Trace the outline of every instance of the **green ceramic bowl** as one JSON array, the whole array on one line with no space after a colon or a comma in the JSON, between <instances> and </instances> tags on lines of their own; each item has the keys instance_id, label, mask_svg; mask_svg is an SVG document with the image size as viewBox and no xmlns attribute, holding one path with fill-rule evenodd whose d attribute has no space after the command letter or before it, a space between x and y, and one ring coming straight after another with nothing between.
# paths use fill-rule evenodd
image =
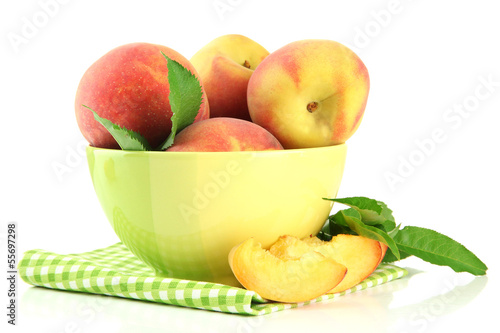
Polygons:
<instances>
[{"instance_id":1,"label":"green ceramic bowl","mask_svg":"<svg viewBox=\"0 0 500 333\"><path fill-rule=\"evenodd\" d=\"M267 248L281 236L286 234L302 237L318 233L332 209L332 202L321 199L335 197L340 185L346 157L345 144L330 147L275 151L249 152L137 152L87 147L88 162L95 191L106 216L119 238L134 254L148 265L160 276L216 282L232 285L238 285L229 267L227 257L232 247L253 236Z\"/></svg>"}]
</instances>

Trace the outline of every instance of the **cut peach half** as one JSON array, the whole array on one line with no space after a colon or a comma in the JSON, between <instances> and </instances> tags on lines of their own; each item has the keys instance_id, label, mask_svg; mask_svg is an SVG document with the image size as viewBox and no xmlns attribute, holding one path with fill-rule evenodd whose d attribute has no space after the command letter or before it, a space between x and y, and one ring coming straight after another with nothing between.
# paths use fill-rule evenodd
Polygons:
<instances>
[{"instance_id":1,"label":"cut peach half","mask_svg":"<svg viewBox=\"0 0 500 333\"><path fill-rule=\"evenodd\" d=\"M261 243L251 238L232 249L228 257L230 266L237 280L247 289L257 292L260 296L273 301L294 303L312 300L326 293L340 283L346 274L346 267L323 255L313 250L307 251L300 256L292 259L277 257L261 247Z\"/></svg>"},{"instance_id":2,"label":"cut peach half","mask_svg":"<svg viewBox=\"0 0 500 333\"><path fill-rule=\"evenodd\" d=\"M301 240L290 236L283 236L274 244L270 247L270 253L282 259L291 259L299 257L304 253L308 251L314 250L335 261L347 267L347 273L345 277L338 285L331 289L328 293L335 293L347 290L361 282L367 277L376 269L383 257L383 250L380 242L366 238L361 236L341 234L333 237L331 241L327 242L314 237L305 238Z\"/></svg>"}]
</instances>

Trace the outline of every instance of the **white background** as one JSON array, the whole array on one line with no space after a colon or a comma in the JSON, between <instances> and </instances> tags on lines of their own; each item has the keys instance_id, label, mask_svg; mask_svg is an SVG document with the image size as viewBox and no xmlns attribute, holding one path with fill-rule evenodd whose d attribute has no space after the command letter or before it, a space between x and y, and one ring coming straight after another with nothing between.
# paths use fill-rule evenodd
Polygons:
<instances>
[{"instance_id":1,"label":"white background","mask_svg":"<svg viewBox=\"0 0 500 333\"><path fill-rule=\"evenodd\" d=\"M1 103L0 212L2 247L0 258L2 270L6 270L5 233L7 221L18 222L19 252L39 248L61 253L76 253L110 245L118 241L102 212L93 190L82 148L86 144L76 124L73 104L77 85L84 72L95 60L114 47L131 42L151 42L169 46L189 58L200 48L214 38L229 33L239 33L251 38L272 51L292 41L311 38L332 39L348 45L362 58L370 72L371 91L364 119L358 131L349 141L348 160L339 196L363 195L386 201L401 224L433 228L460 241L480 257L489 267L487 278L475 278L466 273L456 274L451 269L433 266L411 259L400 263L411 270L412 277L335 301L257 318L250 318L98 296L73 294L30 287L18 280L20 313L15 331L35 330L39 332L154 332L164 330L206 332L252 332L322 330L393 332L434 332L471 329L494 321L490 301L498 300L498 228L500 115L500 55L498 7L494 1L432 1L428 0L322 1L209 0L199 1L130 1L27 0L4 2L0 5L0 99ZM0 309L7 301L5 279L1 278ZM54 165L66 165L67 173L57 174ZM439 142L430 143L435 132L442 133ZM387 180L388 175L400 177L393 184ZM6 316L2 314L1 325L6 326Z\"/></svg>"}]
</instances>

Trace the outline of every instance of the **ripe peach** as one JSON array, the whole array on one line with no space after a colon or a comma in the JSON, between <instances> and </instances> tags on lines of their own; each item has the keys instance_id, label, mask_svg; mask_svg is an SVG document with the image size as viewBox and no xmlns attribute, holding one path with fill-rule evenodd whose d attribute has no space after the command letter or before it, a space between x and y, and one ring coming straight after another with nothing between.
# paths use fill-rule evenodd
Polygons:
<instances>
[{"instance_id":1,"label":"ripe peach","mask_svg":"<svg viewBox=\"0 0 500 333\"><path fill-rule=\"evenodd\" d=\"M230 34L222 36L215 39L199 50L190 60L198 72L205 87L210 105L211 113L211 117L232 117L247 120L251 120L248 110L247 103L247 87L249 79L256 68L260 63L269 53L266 49L251 39L241 35Z\"/></svg>"},{"instance_id":2,"label":"ripe peach","mask_svg":"<svg viewBox=\"0 0 500 333\"><path fill-rule=\"evenodd\" d=\"M251 122L234 118L219 117L205 120L189 125L175 136L174 144L166 151L216 152L225 151L249 151L278 150L283 149L281 145L277 139L265 129Z\"/></svg>"},{"instance_id":3,"label":"ripe peach","mask_svg":"<svg viewBox=\"0 0 500 333\"><path fill-rule=\"evenodd\" d=\"M93 113L82 105L90 107L101 117L108 119L114 123L139 133L144 137L154 149L161 144L170 134L172 113L169 102L169 91L167 61L161 53L161 51L170 58L177 61L197 76L196 70L185 57L170 48L160 45L145 43L132 43L117 47L104 55L89 67L82 77L77 90L75 104L75 110L78 125L82 133L92 146L103 148L119 148L118 144L108 131L98 122L93 118ZM209 118L209 109L205 94L203 94L203 100L195 121Z\"/></svg>"},{"instance_id":4,"label":"ripe peach","mask_svg":"<svg viewBox=\"0 0 500 333\"><path fill-rule=\"evenodd\" d=\"M347 47L337 42L326 40L303 40L290 43L272 53L262 61L249 80L247 97L249 110L252 121L264 127L277 137L286 149L329 146L343 143L352 136L359 126L365 110L369 89L369 78L367 69L359 57Z\"/></svg>"}]
</instances>

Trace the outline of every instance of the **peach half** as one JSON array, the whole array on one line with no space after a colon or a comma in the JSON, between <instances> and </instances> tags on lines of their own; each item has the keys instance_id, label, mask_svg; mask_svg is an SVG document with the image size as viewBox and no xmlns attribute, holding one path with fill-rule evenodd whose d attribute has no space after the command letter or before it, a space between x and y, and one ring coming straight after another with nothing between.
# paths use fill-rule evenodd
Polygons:
<instances>
[{"instance_id":1,"label":"peach half","mask_svg":"<svg viewBox=\"0 0 500 333\"><path fill-rule=\"evenodd\" d=\"M282 236L276 243L271 246L269 252L278 258L285 259L289 259L297 258L313 250L343 265L347 268L347 273L344 279L327 293L335 293L344 291L358 284L371 274L377 267L383 257L383 248L380 242L366 238L361 236L341 234L333 237L331 241L323 241L316 237L305 238L301 240L290 236Z\"/></svg>"},{"instance_id":2,"label":"peach half","mask_svg":"<svg viewBox=\"0 0 500 333\"><path fill-rule=\"evenodd\" d=\"M346 267L327 257L318 252L311 250L298 257L290 258L281 258L274 255L269 251L262 248L260 243L254 239L250 238L232 249L229 255L229 264L236 278L246 289L254 291L264 298L275 301L292 303L308 301L323 295L342 281L347 271Z\"/></svg>"}]
</instances>

